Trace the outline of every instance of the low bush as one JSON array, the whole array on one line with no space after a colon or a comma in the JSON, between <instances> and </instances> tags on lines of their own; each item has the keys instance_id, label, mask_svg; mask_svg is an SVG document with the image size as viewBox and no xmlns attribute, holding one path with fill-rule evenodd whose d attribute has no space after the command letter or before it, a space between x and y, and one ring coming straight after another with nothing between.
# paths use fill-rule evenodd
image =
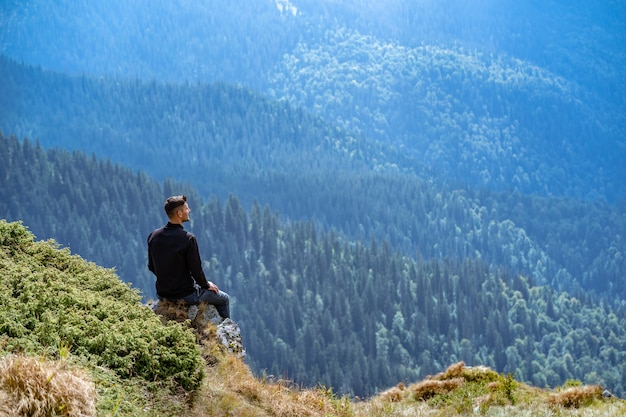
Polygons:
<instances>
[{"instance_id":1,"label":"low bush","mask_svg":"<svg viewBox=\"0 0 626 417\"><path fill-rule=\"evenodd\" d=\"M147 307L142 305L139 294L127 285L121 282L113 270L100 267L70 253L69 249L60 249L54 241L35 242L32 234L19 223L9 223L0 219L0 269L2 276L0 283L0 348L6 352L58 356L60 346L67 346L71 354L86 359L89 363L109 368L124 378L139 377L149 381L161 381L172 382L188 391L195 390L202 380L204 363L192 331L177 323L162 324L159 318Z\"/></svg>"}]
</instances>

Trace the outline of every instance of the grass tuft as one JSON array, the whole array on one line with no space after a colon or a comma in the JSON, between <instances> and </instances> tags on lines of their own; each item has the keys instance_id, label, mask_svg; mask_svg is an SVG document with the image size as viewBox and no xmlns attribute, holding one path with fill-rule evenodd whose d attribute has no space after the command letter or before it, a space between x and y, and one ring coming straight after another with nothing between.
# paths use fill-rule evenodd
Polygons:
<instances>
[{"instance_id":1,"label":"grass tuft","mask_svg":"<svg viewBox=\"0 0 626 417\"><path fill-rule=\"evenodd\" d=\"M594 401L602 399L603 388L598 385L594 385L590 386L576 386L567 388L562 391L550 394L547 400L548 404L553 407L558 406L569 408L578 408L591 405Z\"/></svg>"},{"instance_id":2,"label":"grass tuft","mask_svg":"<svg viewBox=\"0 0 626 417\"><path fill-rule=\"evenodd\" d=\"M411 387L411 392L412 390L414 400L427 400L438 395L447 394L458 388L465 383L464 378L452 378L454 379L438 380L429 379L416 384Z\"/></svg>"},{"instance_id":3,"label":"grass tuft","mask_svg":"<svg viewBox=\"0 0 626 417\"><path fill-rule=\"evenodd\" d=\"M8 408L18 416L96 416L96 391L95 386L84 371L68 369L65 361L46 361L31 357L19 355L7 355L0 362L0 391Z\"/></svg>"}]
</instances>

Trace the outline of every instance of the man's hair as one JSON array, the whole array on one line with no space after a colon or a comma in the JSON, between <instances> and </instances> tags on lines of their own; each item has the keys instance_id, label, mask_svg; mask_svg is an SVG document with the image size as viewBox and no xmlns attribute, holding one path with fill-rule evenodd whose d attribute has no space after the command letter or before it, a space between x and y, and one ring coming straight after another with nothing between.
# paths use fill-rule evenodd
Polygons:
<instances>
[{"instance_id":1,"label":"man's hair","mask_svg":"<svg viewBox=\"0 0 626 417\"><path fill-rule=\"evenodd\" d=\"M186 203L187 199L185 195L181 195L177 196L172 196L167 199L164 204L164 209L168 217L171 217L179 207L183 206Z\"/></svg>"}]
</instances>

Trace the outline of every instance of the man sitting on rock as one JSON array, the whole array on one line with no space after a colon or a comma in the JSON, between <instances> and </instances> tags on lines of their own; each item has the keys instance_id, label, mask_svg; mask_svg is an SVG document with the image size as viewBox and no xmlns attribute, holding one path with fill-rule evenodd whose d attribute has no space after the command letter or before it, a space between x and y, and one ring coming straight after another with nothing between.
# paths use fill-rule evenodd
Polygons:
<instances>
[{"instance_id":1,"label":"man sitting on rock","mask_svg":"<svg viewBox=\"0 0 626 417\"><path fill-rule=\"evenodd\" d=\"M182 301L190 306L204 302L214 305L221 317L225 319L230 317L229 306L229 295L221 290L213 283L207 280L203 270L197 242L195 235L183 229L183 223L189 221L190 208L187 203L186 195L169 197L165 202L164 208L169 220L166 225L153 231L148 237L148 269L156 275L156 289L159 300L166 300L172 302Z\"/></svg>"}]
</instances>

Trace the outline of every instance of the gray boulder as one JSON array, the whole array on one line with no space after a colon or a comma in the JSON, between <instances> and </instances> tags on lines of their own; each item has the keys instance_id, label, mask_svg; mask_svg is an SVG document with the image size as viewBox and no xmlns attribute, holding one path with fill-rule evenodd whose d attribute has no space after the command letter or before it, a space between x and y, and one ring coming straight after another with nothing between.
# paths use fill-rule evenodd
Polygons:
<instances>
[{"instance_id":1,"label":"gray boulder","mask_svg":"<svg viewBox=\"0 0 626 417\"><path fill-rule=\"evenodd\" d=\"M242 341L241 332L239 326L229 318L224 320L218 313L215 306L203 303L189 306L182 303L174 303L166 301L157 301L149 305L155 313L159 315L165 320L172 320L183 323L188 321L192 328L195 329L200 338L216 337L221 345L229 352L243 358L247 355ZM211 325L216 327L215 333L206 330Z\"/></svg>"}]
</instances>

